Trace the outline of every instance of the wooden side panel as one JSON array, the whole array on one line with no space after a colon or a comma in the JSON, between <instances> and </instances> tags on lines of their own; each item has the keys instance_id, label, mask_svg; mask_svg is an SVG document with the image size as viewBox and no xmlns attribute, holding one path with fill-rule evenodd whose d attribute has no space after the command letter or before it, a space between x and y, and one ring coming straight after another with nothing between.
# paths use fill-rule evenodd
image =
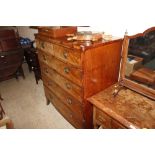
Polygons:
<instances>
[{"instance_id":1,"label":"wooden side panel","mask_svg":"<svg viewBox=\"0 0 155 155\"><path fill-rule=\"evenodd\" d=\"M121 54L122 41L120 39L119 41L96 48L88 50L85 54L84 69L84 98L90 97L91 96L100 91L117 82L119 73L120 60Z\"/></svg>"}]
</instances>

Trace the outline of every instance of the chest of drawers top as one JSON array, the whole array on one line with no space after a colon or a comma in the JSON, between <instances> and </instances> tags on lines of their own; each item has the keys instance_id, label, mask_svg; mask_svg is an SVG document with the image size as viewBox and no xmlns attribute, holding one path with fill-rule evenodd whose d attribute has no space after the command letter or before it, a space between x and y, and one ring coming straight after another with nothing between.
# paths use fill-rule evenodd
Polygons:
<instances>
[{"instance_id":1,"label":"chest of drawers top","mask_svg":"<svg viewBox=\"0 0 155 155\"><path fill-rule=\"evenodd\" d=\"M69 41L68 42L67 37L55 38L51 38L50 36L46 36L37 34L35 34L35 38L38 40L42 40L48 43L54 43L52 44L62 45L64 47L74 50L84 51L89 49L98 47L112 43L116 41L123 40L120 38L113 38L110 40L103 40L105 39L101 40L92 42L93 41Z\"/></svg>"}]
</instances>

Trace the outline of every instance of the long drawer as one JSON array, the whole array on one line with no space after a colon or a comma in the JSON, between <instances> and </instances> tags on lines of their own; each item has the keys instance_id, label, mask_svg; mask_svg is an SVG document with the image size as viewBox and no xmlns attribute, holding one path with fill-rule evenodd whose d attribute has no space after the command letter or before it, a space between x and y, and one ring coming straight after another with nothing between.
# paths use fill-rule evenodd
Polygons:
<instances>
[{"instance_id":1,"label":"long drawer","mask_svg":"<svg viewBox=\"0 0 155 155\"><path fill-rule=\"evenodd\" d=\"M0 68L5 68L3 67L9 66L13 64L19 64L17 63L22 62L22 57L23 59L22 55L23 57L22 52L20 55L19 53L17 54L3 55L0 56Z\"/></svg>"},{"instance_id":2,"label":"long drawer","mask_svg":"<svg viewBox=\"0 0 155 155\"><path fill-rule=\"evenodd\" d=\"M52 103L56 108L65 118L66 119L73 125L77 128L83 128L83 119L77 118L75 115L63 102L46 87L44 87L45 91L45 94L46 96Z\"/></svg>"},{"instance_id":3,"label":"long drawer","mask_svg":"<svg viewBox=\"0 0 155 155\"><path fill-rule=\"evenodd\" d=\"M39 55L43 55L41 56L40 57L40 63L42 63L42 62L47 64L52 68L57 71L57 72L73 82L74 83L75 83L80 86L82 86L82 70L73 66L73 65L68 64L61 61L52 56L43 56L44 55L46 54L41 54Z\"/></svg>"},{"instance_id":4,"label":"long drawer","mask_svg":"<svg viewBox=\"0 0 155 155\"><path fill-rule=\"evenodd\" d=\"M79 101L82 102L83 89L77 85L73 83L69 80L65 78L49 67L49 66L42 63L39 65L41 65L41 69L42 75L43 77L43 73L46 77L47 76L53 81L56 83L63 89L73 96Z\"/></svg>"},{"instance_id":5,"label":"long drawer","mask_svg":"<svg viewBox=\"0 0 155 155\"><path fill-rule=\"evenodd\" d=\"M74 113L81 119L83 118L83 114L82 103L77 100L71 95L69 94L65 91L59 86L54 82L47 77L43 76L42 75L43 82L44 80L44 85L50 89L55 95L63 101L65 105L69 107L72 111Z\"/></svg>"}]
</instances>

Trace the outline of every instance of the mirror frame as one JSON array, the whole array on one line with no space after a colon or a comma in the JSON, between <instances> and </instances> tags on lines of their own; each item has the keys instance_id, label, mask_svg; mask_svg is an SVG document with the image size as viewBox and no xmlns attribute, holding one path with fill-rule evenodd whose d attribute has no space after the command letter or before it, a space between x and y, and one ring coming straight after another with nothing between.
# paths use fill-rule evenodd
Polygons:
<instances>
[{"instance_id":1,"label":"mirror frame","mask_svg":"<svg viewBox=\"0 0 155 155\"><path fill-rule=\"evenodd\" d=\"M122 56L120 68L119 83L118 81L119 85L124 86L139 93L148 97L154 100L155 100L155 90L152 89L137 83L131 80L126 78L125 75L126 65L128 53L129 40L132 39L142 36L144 36L148 33L152 31L155 31L155 27L152 27L146 30L142 33L139 33L135 35L130 36L129 37L126 33L123 40L122 51Z\"/></svg>"}]
</instances>

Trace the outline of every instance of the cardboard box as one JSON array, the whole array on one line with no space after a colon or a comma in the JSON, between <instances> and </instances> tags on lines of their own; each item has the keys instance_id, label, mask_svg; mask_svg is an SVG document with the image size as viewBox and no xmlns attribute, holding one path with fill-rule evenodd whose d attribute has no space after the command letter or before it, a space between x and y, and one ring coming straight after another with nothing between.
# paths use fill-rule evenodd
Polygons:
<instances>
[{"instance_id":1,"label":"cardboard box","mask_svg":"<svg viewBox=\"0 0 155 155\"><path fill-rule=\"evenodd\" d=\"M142 66L143 58L132 55L128 55L128 59L132 59L131 60L127 60L126 65L126 70L125 74L128 78L132 72L137 70L141 68Z\"/></svg>"}]
</instances>

